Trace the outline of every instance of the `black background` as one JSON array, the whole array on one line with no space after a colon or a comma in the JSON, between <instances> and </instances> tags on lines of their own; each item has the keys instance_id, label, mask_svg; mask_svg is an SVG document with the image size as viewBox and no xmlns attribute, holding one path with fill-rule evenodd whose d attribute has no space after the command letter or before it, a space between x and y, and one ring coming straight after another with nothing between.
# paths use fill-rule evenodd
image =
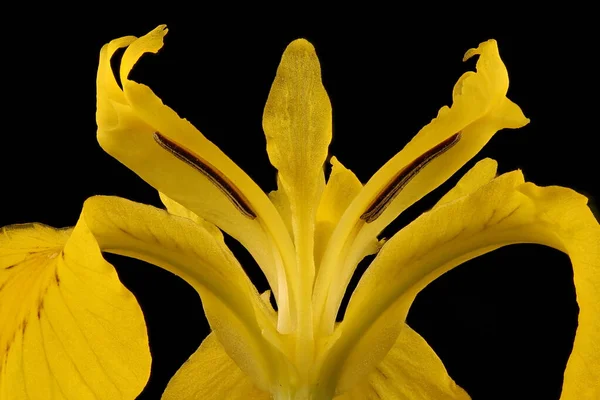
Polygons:
<instances>
[{"instance_id":1,"label":"black background","mask_svg":"<svg viewBox=\"0 0 600 400\"><path fill-rule=\"evenodd\" d=\"M0 145L0 167L2 172L1 225L36 221L59 227L75 224L85 198L97 194L116 195L160 207L156 191L99 148L95 136L95 77L100 46L123 35L141 35L163 22L171 29L161 55L144 57L131 77L150 85L162 99L216 143L267 192L275 188L275 174L267 159L261 124L262 110L281 55L288 42L302 36L314 43L322 65L324 82L334 107L334 138L330 150L364 182L450 100L451 88L461 74L475 64L460 62L464 51L489 38L496 38L511 79L509 95L533 122L518 131L501 131L457 176L485 156L498 159L501 173L521 167L527 179L537 184L567 186L596 199L600 196L595 138L597 130L596 66L588 54L595 48L592 28L578 16L561 15L558 19L540 16L527 20L504 19L501 23L488 23L489 14L471 10L477 18L447 18L441 24L428 15L394 14L387 10L318 18L319 9L311 10L312 16L292 21L293 13L281 13L280 19L250 16L234 18L230 13L215 13L182 8L175 18L158 10L157 15L126 14L116 7L110 15L74 10L38 10L35 18L17 13L8 19L3 45L2 138ZM451 376L476 399L558 399L564 370L576 327L577 308L569 258L556 251L530 244L505 248L469 262L440 278L418 296L407 321L428 340L443 360ZM136 295L146 315L154 360L150 383L139 399L157 399L170 378L209 332L198 295L180 279L150 265L110 255L125 285ZM385 236L389 236L431 205L456 182L456 177L402 215ZM255 265L239 245L231 244L261 291L267 288Z\"/></svg>"}]
</instances>

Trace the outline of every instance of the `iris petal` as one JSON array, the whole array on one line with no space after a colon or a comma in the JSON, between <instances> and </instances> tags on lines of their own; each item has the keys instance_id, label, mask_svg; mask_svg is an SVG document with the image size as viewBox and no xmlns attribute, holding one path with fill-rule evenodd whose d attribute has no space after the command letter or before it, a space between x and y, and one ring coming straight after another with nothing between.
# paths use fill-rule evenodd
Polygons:
<instances>
[{"instance_id":1,"label":"iris petal","mask_svg":"<svg viewBox=\"0 0 600 400\"><path fill-rule=\"evenodd\" d=\"M331 173L320 201L316 217L315 246L315 261L318 268L330 237L344 212L361 190L363 186L353 172L342 165L335 156L330 159L332 167ZM378 242L374 239L371 247L366 249L368 254L373 254L378 248Z\"/></svg>"},{"instance_id":2,"label":"iris petal","mask_svg":"<svg viewBox=\"0 0 600 400\"><path fill-rule=\"evenodd\" d=\"M2 228L0 235L0 400L89 399L134 399L141 391L149 378L151 362L144 318L135 297L121 284L113 267L102 258L101 251L83 220L73 229L56 229L38 224L15 225Z\"/></svg>"},{"instance_id":3,"label":"iris petal","mask_svg":"<svg viewBox=\"0 0 600 400\"><path fill-rule=\"evenodd\" d=\"M452 380L449 376L442 362L425 340L408 325L404 325L395 343L383 360L367 377L362 383L355 385L343 395L335 397L335 400L391 399L416 400L432 399L439 400L470 400L469 395Z\"/></svg>"},{"instance_id":4,"label":"iris petal","mask_svg":"<svg viewBox=\"0 0 600 400\"><path fill-rule=\"evenodd\" d=\"M101 256L101 251L133 257L157 265L182 277L198 291L212 329L230 356L251 380L263 388L269 388L279 373L276 340L267 341L263 335L276 338L276 316L261 298L237 261L226 247L221 232L213 225L170 214L162 210L114 197L93 197L86 201L78 223L73 230L57 230L37 225L5 228L0 239L0 313L2 325L0 340L4 350L0 355L0 399L36 398L47 399L49 392L58 398L75 399L97 398L116 399L132 399L141 391L149 375L150 359L144 320L134 297L120 284L115 271Z\"/></svg>"},{"instance_id":5,"label":"iris petal","mask_svg":"<svg viewBox=\"0 0 600 400\"><path fill-rule=\"evenodd\" d=\"M312 286L315 267L313 257L314 222L320 197L325 185L323 168L332 134L332 119L330 102L321 80L320 65L313 46L305 40L300 39L291 43L284 52L264 110L263 127L267 140L267 151L272 164L278 171L279 190L285 191L290 207L296 252L302 259L300 264L307 281Z\"/></svg>"},{"instance_id":6,"label":"iris petal","mask_svg":"<svg viewBox=\"0 0 600 400\"><path fill-rule=\"evenodd\" d=\"M454 187L450 190L437 202L436 207L448 203L473 192L489 182L496 177L497 169L497 162L489 157L476 163L457 183Z\"/></svg>"},{"instance_id":7,"label":"iris petal","mask_svg":"<svg viewBox=\"0 0 600 400\"><path fill-rule=\"evenodd\" d=\"M297 271L288 271L291 280L295 281L295 294L290 298L297 311L297 330L299 339L296 357L305 359L306 364L310 363L313 332L312 325L313 321L311 302L312 289L316 270L314 257L315 239L315 220L320 198L325 185L323 168L332 134L331 104L322 83L320 65L313 46L305 40L299 39L289 44L283 55L268 97L263 116L263 127L267 141L267 151L271 162L278 171L278 191L285 193L286 203L289 207L290 225L294 240Z\"/></svg>"},{"instance_id":8,"label":"iris petal","mask_svg":"<svg viewBox=\"0 0 600 400\"><path fill-rule=\"evenodd\" d=\"M471 180L473 192L438 206L418 218L389 240L363 276L351 298L344 319L337 328L343 333L333 347L324 371L331 370L341 371L340 382L350 382L359 378L368 365L377 365L394 342L401 325L388 322L384 316L393 314L397 319L403 321L416 294L430 282L449 270L468 260L503 246L516 243L534 243L547 245L567 253L572 261L577 298L580 309L579 324L572 353L565 374L563 399L595 398L598 394L598 385L584 385L580 383L600 381L600 351L596 333L600 330L599 310L600 298L600 226L587 206L587 198L569 189L560 187L539 187L525 181L519 170L500 176L482 185L490 177L480 173L481 181ZM353 363L345 363L344 359L354 359ZM480 164L479 171L488 168Z\"/></svg>"},{"instance_id":9,"label":"iris petal","mask_svg":"<svg viewBox=\"0 0 600 400\"><path fill-rule=\"evenodd\" d=\"M277 371L277 363L273 359L276 349L262 336L276 333L276 323L255 288L223 241L223 236L214 226L199 224L189 219L171 215L163 210L114 197L95 197L87 200L84 209L85 220L104 251L136 258L154 264L179 276L188 282L200 295L206 315L213 330L227 351L244 372L249 375L254 382L262 387L269 387Z\"/></svg>"},{"instance_id":10,"label":"iris petal","mask_svg":"<svg viewBox=\"0 0 600 400\"><path fill-rule=\"evenodd\" d=\"M171 379L161 399L166 400L219 400L223 399L240 400L267 400L271 398L270 394L257 388L245 373L241 371L234 361L229 357L216 337L211 333L204 340L199 348L183 365Z\"/></svg>"}]
</instances>

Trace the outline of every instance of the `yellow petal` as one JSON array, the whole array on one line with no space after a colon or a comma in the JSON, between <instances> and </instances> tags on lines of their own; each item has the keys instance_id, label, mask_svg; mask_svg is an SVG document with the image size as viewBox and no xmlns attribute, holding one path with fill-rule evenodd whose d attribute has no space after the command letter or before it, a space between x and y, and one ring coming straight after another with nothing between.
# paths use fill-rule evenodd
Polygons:
<instances>
[{"instance_id":1,"label":"yellow petal","mask_svg":"<svg viewBox=\"0 0 600 400\"><path fill-rule=\"evenodd\" d=\"M461 263L502 246L515 243L536 243L553 247L568 254L572 262L579 309L579 323L572 353L567 365L562 399L590 399L599 397L600 390L596 382L600 382L600 344L597 333L600 328L600 226L587 206L587 198L569 189L560 187L538 187L531 183L525 183L519 170L495 178L470 194L439 206L422 215L387 242L362 278L350 301L345 318L338 327L342 333L329 354L329 365L324 367L324 371L341 371L339 383L343 385L358 379L381 360L394 341L400 326L389 321L391 314L403 321L416 294L430 282ZM351 363L343 360L356 360Z\"/></svg>"},{"instance_id":2,"label":"yellow petal","mask_svg":"<svg viewBox=\"0 0 600 400\"><path fill-rule=\"evenodd\" d=\"M213 333L204 339L204 340L198 349L183 365L171 379L161 399L166 400L220 400L224 399L237 400L270 400L270 394L259 389L254 385L246 374L241 371L225 351Z\"/></svg>"},{"instance_id":3,"label":"yellow petal","mask_svg":"<svg viewBox=\"0 0 600 400\"><path fill-rule=\"evenodd\" d=\"M280 365L273 355L279 352L277 340L265 340L263 335L276 339L276 320L272 310L263 301L237 261L226 247L221 234L213 225L194 222L189 218L174 216L162 210L114 197L93 197L86 201L78 223L70 237L68 231L57 231L39 226L18 230L11 227L2 238L0 249L2 272L0 299L2 329L0 339L7 350L0 376L1 399L24 399L32 378L38 381L39 393L67 393L64 398L83 399L90 398L133 399L148 379L150 360L142 315L132 295L121 286L113 268L101 258L101 251L133 257L157 265L182 277L200 293L206 314L213 329L236 364L259 386L270 389L278 374ZM31 295L23 302L21 293L28 290ZM30 366L24 371L22 365L25 361Z\"/></svg>"},{"instance_id":4,"label":"yellow petal","mask_svg":"<svg viewBox=\"0 0 600 400\"><path fill-rule=\"evenodd\" d=\"M104 251L136 258L161 267L183 278L199 292L209 323L228 353L245 373L260 387L269 388L279 367L273 355L278 351L263 336L275 337L276 322L267 307L235 258L226 246L222 236L214 226L199 224L189 219L171 215L163 210L115 197L94 197L87 200L84 207L85 220Z\"/></svg>"},{"instance_id":5,"label":"yellow petal","mask_svg":"<svg viewBox=\"0 0 600 400\"><path fill-rule=\"evenodd\" d=\"M323 168L332 134L331 104L321 80L320 65L313 46L307 40L299 39L289 44L283 55L265 107L263 118L263 127L267 140L267 151L271 162L278 171L279 190L284 190L289 201L295 245L304 282L310 290L312 286L315 271L314 258L314 223L318 205L324 186L324 173Z\"/></svg>"},{"instance_id":6,"label":"yellow petal","mask_svg":"<svg viewBox=\"0 0 600 400\"><path fill-rule=\"evenodd\" d=\"M454 88L452 108L442 107L437 117L426 126L396 155L391 159L372 177L347 210L331 238L323 259L323 264L315 285L315 305L318 309L315 316L324 332L331 332L343 294L355 268L364 255L364 250L382 230L404 210L445 181L476 154L499 129L520 127L528 123L518 106L506 98L508 83L507 71L499 55L496 41L490 40L467 52L465 59L478 53L477 72L467 72L459 80Z\"/></svg>"},{"instance_id":7,"label":"yellow petal","mask_svg":"<svg viewBox=\"0 0 600 400\"><path fill-rule=\"evenodd\" d=\"M120 282L114 268L102 258L101 251L84 221L80 221L75 229L56 229L38 224L15 225L3 228L0 234L0 400L93 399L134 399L141 392L149 377L151 360L143 315L135 298Z\"/></svg>"},{"instance_id":8,"label":"yellow petal","mask_svg":"<svg viewBox=\"0 0 600 400\"><path fill-rule=\"evenodd\" d=\"M255 182L228 157L186 120L179 117L172 109L168 107L145 85L129 80L129 73L144 53L156 53L163 45L163 38L167 31L164 25L138 39L130 37L118 39L104 46L101 52L97 81L98 89L97 114L98 140L103 149L135 172L162 193L205 220L216 225L238 240L248 249L264 272L278 300L283 331L291 329L290 311L281 297L288 297L287 278L282 268L288 268L293 271L295 264L293 244L284 224L273 205ZM109 63L116 49L128 45L122 59L120 73L123 91L118 86Z\"/></svg>"},{"instance_id":9,"label":"yellow petal","mask_svg":"<svg viewBox=\"0 0 600 400\"><path fill-rule=\"evenodd\" d=\"M271 191L269 194L270 199L279 213L285 224L290 237L293 237L292 218L290 203L289 199L285 191L282 187L278 176L277 181L277 185L279 189Z\"/></svg>"},{"instance_id":10,"label":"yellow petal","mask_svg":"<svg viewBox=\"0 0 600 400\"><path fill-rule=\"evenodd\" d=\"M263 128L267 141L267 150L271 163L278 171L278 190L284 192L289 208L298 274L294 284L298 290L293 299L299 320L296 329L299 335L298 355L307 363L311 362L312 324L313 320L311 302L312 289L316 270L314 257L315 237L315 220L320 197L325 185L323 168L332 134L331 104L321 81L320 65L313 46L302 38L289 44L283 55L268 97L263 116Z\"/></svg>"},{"instance_id":11,"label":"yellow petal","mask_svg":"<svg viewBox=\"0 0 600 400\"><path fill-rule=\"evenodd\" d=\"M195 222L206 226L210 225L215 226L212 224L208 223L196 214L170 198L164 194L159 192L159 196L161 201L167 210L170 214L189 219Z\"/></svg>"},{"instance_id":12,"label":"yellow petal","mask_svg":"<svg viewBox=\"0 0 600 400\"><path fill-rule=\"evenodd\" d=\"M459 181L454 187L450 190L437 202L436 207L446 203L448 203L473 192L489 182L496 177L497 169L497 162L489 157L476 163Z\"/></svg>"},{"instance_id":13,"label":"yellow petal","mask_svg":"<svg viewBox=\"0 0 600 400\"><path fill-rule=\"evenodd\" d=\"M395 343L383 360L367 377L364 382L354 386L345 394L335 397L335 400L392 399L415 400L470 400L469 395L450 378L442 362L425 340L408 325L404 325Z\"/></svg>"},{"instance_id":14,"label":"yellow petal","mask_svg":"<svg viewBox=\"0 0 600 400\"><path fill-rule=\"evenodd\" d=\"M330 159L332 170L319 204L316 219L315 244L315 263L318 268L327 244L332 233L346 209L358 194L361 190L363 186L353 172L342 165L335 156ZM368 254L373 254L378 248L377 240L373 240L371 248L367 248Z\"/></svg>"}]
</instances>

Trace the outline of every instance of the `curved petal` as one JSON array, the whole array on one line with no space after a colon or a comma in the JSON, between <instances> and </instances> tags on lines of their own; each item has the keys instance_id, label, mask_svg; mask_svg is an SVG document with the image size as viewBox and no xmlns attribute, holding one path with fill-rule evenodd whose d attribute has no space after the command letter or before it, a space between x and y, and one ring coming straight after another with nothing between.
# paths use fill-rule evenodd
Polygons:
<instances>
[{"instance_id":1,"label":"curved petal","mask_svg":"<svg viewBox=\"0 0 600 400\"><path fill-rule=\"evenodd\" d=\"M12 225L1 229L0 238L0 400L93 399L122 399L133 400L143 389L149 377L151 360L144 318L135 297L121 284L113 267L102 258L101 251L84 222L80 221L75 229L56 229L39 224Z\"/></svg>"},{"instance_id":2,"label":"curved petal","mask_svg":"<svg viewBox=\"0 0 600 400\"><path fill-rule=\"evenodd\" d=\"M390 314L403 321L416 294L430 282L461 263L502 246L515 243L534 243L547 245L567 253L572 261L577 298L580 309L578 327L572 353L566 369L562 399L579 399L596 398L600 392L596 382L600 381L600 345L597 334L600 329L600 226L587 206L587 198L569 189L560 187L538 187L531 183L525 183L519 170L495 178L470 194L436 207L418 218L388 241L362 278L350 301L345 318L339 325L340 339L332 345L323 369L325 374L340 370L338 390L348 387L382 359L392 345L401 326L389 321ZM349 359L361 359L361 363L347 363Z\"/></svg>"},{"instance_id":3,"label":"curved petal","mask_svg":"<svg viewBox=\"0 0 600 400\"><path fill-rule=\"evenodd\" d=\"M183 278L199 292L209 323L228 353L245 373L261 388L269 388L278 373L278 365L274 355L278 350L271 346L277 342L268 342L263 336L276 337L276 323L267 307L233 255L225 245L221 232L210 224L199 224L189 219L171 215L165 211L116 197L92 197L85 202L83 218L104 251L136 258L161 267Z\"/></svg>"},{"instance_id":4,"label":"curved petal","mask_svg":"<svg viewBox=\"0 0 600 400\"><path fill-rule=\"evenodd\" d=\"M305 39L298 39L288 45L283 55L268 97L263 116L263 128L267 141L267 151L271 162L278 171L279 190L285 191L290 207L298 264L301 268L302 285L306 292L305 296L310 297L315 271L313 252L314 242L315 219L320 198L325 184L323 168L332 134L332 120L330 100L322 84L320 66L314 47Z\"/></svg>"},{"instance_id":5,"label":"curved petal","mask_svg":"<svg viewBox=\"0 0 600 400\"><path fill-rule=\"evenodd\" d=\"M465 59L478 54L477 72L467 72L459 80L454 88L452 108L443 107L436 118L426 126L395 156L386 163L369 181L347 210L337 227L328 245L316 283L314 303L318 310L316 316L324 332L331 332L343 294L357 264L364 256L364 250L382 230L404 210L445 181L478 152L498 130L506 128L518 128L528 123L520 109L506 97L508 86L508 77L506 69L500 58L496 42L490 40L467 52Z\"/></svg>"},{"instance_id":6,"label":"curved petal","mask_svg":"<svg viewBox=\"0 0 600 400\"><path fill-rule=\"evenodd\" d=\"M449 377L443 363L424 339L408 325L404 324L395 343L383 360L367 377L363 382L353 387L343 395L335 397L335 400L393 399L414 400L470 400L470 396Z\"/></svg>"},{"instance_id":7,"label":"curved petal","mask_svg":"<svg viewBox=\"0 0 600 400\"><path fill-rule=\"evenodd\" d=\"M161 399L166 400L219 400L223 399L238 400L270 400L270 393L262 391L256 387L245 373L241 371L235 363L229 356L213 333L204 339L204 340L198 349L183 365L171 379Z\"/></svg>"},{"instance_id":8,"label":"curved petal","mask_svg":"<svg viewBox=\"0 0 600 400\"><path fill-rule=\"evenodd\" d=\"M69 390L65 398L133 398L147 381L150 361L142 316L133 296L121 286L112 267L102 259L100 250L137 258L164 268L182 277L200 293L209 322L230 356L258 386L269 388L276 379L281 369L274 354L278 353L275 316L261 298L237 261L225 245L221 232L209 223L197 223L187 218L171 215L163 210L114 197L92 197L85 202L81 216L70 238L69 231L59 231L55 240L45 231L56 232L48 228L38 228L19 236L10 229L1 246L2 262L8 266L17 265L4 274L8 279L2 286L2 340L12 345L2 373L2 391L18 399L24 386L19 378L24 361L17 356L29 357L27 364L31 366L24 379L41 379L39 387L57 392ZM31 294L30 302L21 302L17 291L28 290ZM23 337L32 347L17 351ZM53 383L59 369L66 374L58 384ZM101 375L104 357L107 361L105 376ZM32 250L39 249L39 256L28 255ZM140 354L140 340L146 352ZM27 327L25 336L19 334ZM274 339L266 340L263 335Z\"/></svg>"},{"instance_id":9,"label":"curved petal","mask_svg":"<svg viewBox=\"0 0 600 400\"><path fill-rule=\"evenodd\" d=\"M104 46L101 52L97 79L98 91L97 109L98 140L103 149L135 172L155 188L194 213L219 227L238 240L248 249L264 272L278 300L281 318L280 322L282 331L291 329L290 311L287 305L287 277L282 268L287 268L294 273L295 263L293 244L284 224L273 205L255 182L218 148L186 120L181 118L155 95L150 88L129 79L129 73L144 53L155 53L163 46L163 38L167 32L165 26L161 26L139 39L130 37L118 39ZM128 45L121 62L120 74L123 90L118 87L109 62L116 49Z\"/></svg>"}]
</instances>

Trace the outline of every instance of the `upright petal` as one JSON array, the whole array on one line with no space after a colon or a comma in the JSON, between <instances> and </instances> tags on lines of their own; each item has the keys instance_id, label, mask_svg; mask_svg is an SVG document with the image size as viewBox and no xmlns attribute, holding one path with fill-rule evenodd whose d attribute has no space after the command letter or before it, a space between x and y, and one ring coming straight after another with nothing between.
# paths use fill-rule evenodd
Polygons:
<instances>
[{"instance_id":1,"label":"upright petal","mask_svg":"<svg viewBox=\"0 0 600 400\"><path fill-rule=\"evenodd\" d=\"M343 214L347 208L358 194L362 190L363 186L353 172L342 165L335 156L330 159L332 166L332 170L319 204L316 219L315 242L315 259L316 267L318 268L327 245L332 234ZM371 246L366 247L367 254L373 254L379 247L377 240L374 238Z\"/></svg>"},{"instance_id":2,"label":"upright petal","mask_svg":"<svg viewBox=\"0 0 600 400\"><path fill-rule=\"evenodd\" d=\"M495 178L497 173L497 162L489 157L476 163L457 183L454 187L450 190L436 203L436 207L440 206L472 193Z\"/></svg>"},{"instance_id":3,"label":"upright petal","mask_svg":"<svg viewBox=\"0 0 600 400\"><path fill-rule=\"evenodd\" d=\"M284 222L289 233L290 237L293 237L292 216L290 204L290 201L284 189L283 189L278 176L277 183L278 189L274 190L269 193L269 197L272 202L279 213Z\"/></svg>"},{"instance_id":4,"label":"upright petal","mask_svg":"<svg viewBox=\"0 0 600 400\"><path fill-rule=\"evenodd\" d=\"M0 400L88 399L133 400L142 391L149 377L151 361L144 318L135 297L121 284L113 267L102 258L101 251L84 222L73 229L56 229L38 224L15 225L2 228L0 238Z\"/></svg>"},{"instance_id":5,"label":"upright petal","mask_svg":"<svg viewBox=\"0 0 600 400\"><path fill-rule=\"evenodd\" d=\"M499 176L470 193L439 206L422 215L388 241L364 275L352 296L344 320L338 327L342 333L331 349L323 373L337 375L342 389L362 376L381 361L394 342L401 327L399 323L389 321L392 315L399 321L404 321L410 305L419 291L442 274L468 260L505 245L516 243L537 243L553 247L568 254L572 263L579 307L579 323L572 353L566 368L562 399L593 399L598 397L600 390L596 383L600 381L600 344L597 333L600 329L600 227L587 205L585 197L569 189L560 187L538 187L531 183L525 183L521 173L517 171Z\"/></svg>"},{"instance_id":6,"label":"upright petal","mask_svg":"<svg viewBox=\"0 0 600 400\"><path fill-rule=\"evenodd\" d=\"M224 399L235 400L267 400L271 398L270 394L257 388L245 373L241 371L224 349L216 337L211 333L204 340L196 352L187 360L170 381L161 399L166 400L220 400Z\"/></svg>"},{"instance_id":7,"label":"upright petal","mask_svg":"<svg viewBox=\"0 0 600 400\"><path fill-rule=\"evenodd\" d=\"M130 71L144 53L155 53L163 46L163 38L167 31L165 26L160 26L141 38L128 37L116 40L104 46L101 52L97 81L98 89L97 114L98 140L103 149L135 172L155 188L200 217L218 226L242 243L254 257L264 272L278 301L281 316L280 327L283 331L291 329L290 310L287 306L288 288L285 267L293 271L295 263L293 245L284 223L268 198L250 177L239 168L236 164L186 120L181 118L155 95L148 86L129 80ZM122 90L118 86L110 65L111 58L117 48L128 46L123 55L120 71Z\"/></svg>"},{"instance_id":8,"label":"upright petal","mask_svg":"<svg viewBox=\"0 0 600 400\"><path fill-rule=\"evenodd\" d=\"M490 40L467 52L465 60L478 54L477 72L467 72L458 81L454 89L452 108L442 107L437 116L426 126L396 155L385 164L369 181L347 210L332 236L327 248L315 287L315 305L319 311L315 317L325 332L331 332L343 294L356 266L365 253L365 249L381 231L403 211L445 181L475 155L499 129L520 127L528 123L518 106L507 98L508 78L506 69L499 55L496 41Z\"/></svg>"},{"instance_id":9,"label":"upright petal","mask_svg":"<svg viewBox=\"0 0 600 400\"><path fill-rule=\"evenodd\" d=\"M306 317L307 324L312 324L312 316L310 312L310 300L315 273L314 245L315 220L320 197L325 185L323 168L332 134L331 104L321 80L320 65L313 46L303 38L289 44L283 55L264 110L263 127L267 140L267 151L271 162L278 171L279 190L284 190L290 208L291 222L300 279L299 285L301 293L300 297L307 306L298 305L300 313ZM306 331L313 329L307 326Z\"/></svg>"}]
</instances>

